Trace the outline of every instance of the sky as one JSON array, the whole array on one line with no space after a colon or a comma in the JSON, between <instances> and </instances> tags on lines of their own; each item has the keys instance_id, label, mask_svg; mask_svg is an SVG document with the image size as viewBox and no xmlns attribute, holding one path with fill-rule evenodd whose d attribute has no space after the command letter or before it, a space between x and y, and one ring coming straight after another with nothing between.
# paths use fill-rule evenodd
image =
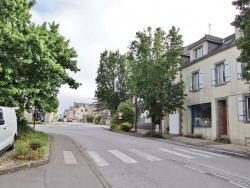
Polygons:
<instances>
[{"instance_id":1,"label":"sky","mask_svg":"<svg viewBox=\"0 0 250 188\"><path fill-rule=\"evenodd\" d=\"M58 97L59 101L58 115L63 113L64 110L69 108L75 102L91 103L94 97L96 86L95 79L97 75L97 70L99 65L100 55L105 49L115 51L119 49L121 53L126 53L130 42L134 40L137 31L141 31L149 26L154 29L160 27L167 32L173 26L180 29L180 34L183 36L184 46L192 43L202 38L205 34L209 34L209 24L211 24L210 33L211 35L224 38L234 33L234 27L230 25L234 20L235 16L238 12L232 4L232 0L184 0L180 1L174 0L171 1L167 0L36 0L36 5L31 9L32 21L37 24L54 21L60 25L59 31L65 38L70 40L70 47L74 47L78 55L77 64L81 71L77 73L69 73L72 77L83 84L76 90L70 89L67 85L63 85L60 89Z\"/></svg>"}]
</instances>

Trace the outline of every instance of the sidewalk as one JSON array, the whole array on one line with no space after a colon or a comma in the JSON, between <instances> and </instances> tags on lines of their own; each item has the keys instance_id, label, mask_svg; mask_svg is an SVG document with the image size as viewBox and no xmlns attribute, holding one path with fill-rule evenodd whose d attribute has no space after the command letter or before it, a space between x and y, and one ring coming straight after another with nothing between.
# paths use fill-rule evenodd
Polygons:
<instances>
[{"instance_id":1,"label":"sidewalk","mask_svg":"<svg viewBox=\"0 0 250 188\"><path fill-rule=\"evenodd\" d=\"M250 157L250 148L249 146L245 146L233 144L227 144L219 142L208 140L198 139L192 138L176 135L167 134L163 134L163 136L165 139L170 140L181 143L186 144L203 147L205 148L216 149L217 151L233 153L237 153L240 156L246 155L246 156ZM148 131L148 130L137 129L137 134L141 134L142 135Z\"/></svg>"},{"instance_id":2,"label":"sidewalk","mask_svg":"<svg viewBox=\"0 0 250 188\"><path fill-rule=\"evenodd\" d=\"M62 135L52 133L52 139L50 145L51 147L48 158L46 158L42 166L34 165L40 161L31 161L26 163L28 164L17 165L10 167L6 167L2 168L0 165L0 177L1 187L7 187L18 188L23 187L27 188L38 187L59 187L64 188L73 187L86 188L93 187L97 188L110 187L95 169L92 164L87 160L89 160L84 151L84 148L76 143L69 137ZM70 155L66 163L64 151L73 153L74 158ZM35 168L29 168L32 166L38 166ZM22 186L17 182L22 182ZM24 171L21 169L29 169ZM9 172L11 174L4 175ZM30 181L22 181L26 179ZM75 161L73 160L74 164L71 159L75 159ZM33 162L33 165L29 164Z\"/></svg>"}]
</instances>

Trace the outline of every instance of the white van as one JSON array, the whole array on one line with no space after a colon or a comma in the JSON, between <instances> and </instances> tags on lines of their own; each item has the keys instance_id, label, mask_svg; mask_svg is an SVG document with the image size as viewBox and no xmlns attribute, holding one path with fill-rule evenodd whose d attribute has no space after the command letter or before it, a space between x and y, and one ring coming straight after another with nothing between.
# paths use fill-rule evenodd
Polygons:
<instances>
[{"instance_id":1,"label":"white van","mask_svg":"<svg viewBox=\"0 0 250 188\"><path fill-rule=\"evenodd\" d=\"M14 148L14 144L17 136L17 119L15 109L13 108L4 107L0 106L0 154L4 151L8 149L12 149Z\"/></svg>"}]
</instances>

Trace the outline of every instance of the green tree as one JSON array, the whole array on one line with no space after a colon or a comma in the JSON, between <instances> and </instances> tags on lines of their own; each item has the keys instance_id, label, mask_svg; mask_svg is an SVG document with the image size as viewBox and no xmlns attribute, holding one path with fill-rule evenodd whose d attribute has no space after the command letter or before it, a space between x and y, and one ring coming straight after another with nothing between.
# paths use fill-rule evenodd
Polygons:
<instances>
[{"instance_id":1,"label":"green tree","mask_svg":"<svg viewBox=\"0 0 250 188\"><path fill-rule=\"evenodd\" d=\"M40 110L47 112L52 112L57 108L58 104L57 96L59 89L62 84L67 84L72 88L76 89L80 84L70 77L68 73L70 71L76 72L80 70L77 67L75 58L77 57L76 51L72 48L69 47L69 41L59 34L59 25L53 22L50 24L44 23L41 25L36 25L35 23L31 23L29 11L36 1L32 0L14 0L12 1L4 0L0 2L0 59L0 105L13 106L19 106L21 110L29 110L31 106L35 106Z\"/></svg>"},{"instance_id":2,"label":"green tree","mask_svg":"<svg viewBox=\"0 0 250 188\"><path fill-rule=\"evenodd\" d=\"M233 5L239 10L239 14L237 16L236 14L235 21L232 23L238 28L239 28L242 33L241 37L237 40L236 44L237 48L241 51L241 53L238 59L238 61L243 62L248 64L246 65L248 66L244 67L242 75L243 78L249 85L250 81L250 73L249 75L250 67L250 0L236 0L238 1L233 1Z\"/></svg>"},{"instance_id":3,"label":"green tree","mask_svg":"<svg viewBox=\"0 0 250 188\"><path fill-rule=\"evenodd\" d=\"M127 97L126 92L128 91L127 88L126 84L127 80L126 63L126 57L125 55L121 55L118 50L114 52L105 50L100 56L100 61L97 73L96 81L97 85L97 88L95 92L95 96L98 104L102 104L108 108L111 112L113 114L116 110L120 102L125 101L126 101Z\"/></svg>"},{"instance_id":4,"label":"green tree","mask_svg":"<svg viewBox=\"0 0 250 188\"><path fill-rule=\"evenodd\" d=\"M121 102L118 107L116 112L113 117L112 124L118 124L126 122L130 122L129 123L133 124L134 120L134 114L133 105L131 103L125 102ZM122 112L123 113L122 118L123 119L119 119L118 112Z\"/></svg>"},{"instance_id":5,"label":"green tree","mask_svg":"<svg viewBox=\"0 0 250 188\"><path fill-rule=\"evenodd\" d=\"M179 66L181 62L180 56L183 51L183 46L182 36L178 34L179 31L173 26L167 35L161 28L157 28L153 33L150 27L142 32L136 32L136 40L132 41L129 47L128 58L129 56L129 63L128 67L130 72L129 83L129 88L131 92L140 98L143 102L141 109L142 111L149 110L148 116L152 118L153 127L160 122L160 120L164 117L166 113L170 113L174 111L178 108L182 108L184 97L184 83L176 81Z\"/></svg>"}]
</instances>

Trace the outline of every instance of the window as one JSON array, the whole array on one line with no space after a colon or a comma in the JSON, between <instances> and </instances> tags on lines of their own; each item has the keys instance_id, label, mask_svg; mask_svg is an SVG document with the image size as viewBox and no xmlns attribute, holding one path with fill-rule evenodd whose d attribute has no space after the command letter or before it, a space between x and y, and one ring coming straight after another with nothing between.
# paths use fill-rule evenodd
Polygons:
<instances>
[{"instance_id":1,"label":"window","mask_svg":"<svg viewBox=\"0 0 250 188\"><path fill-rule=\"evenodd\" d=\"M220 63L222 64L218 64L216 67L216 76L217 84L221 84L225 82L225 67L224 63Z\"/></svg>"},{"instance_id":2,"label":"window","mask_svg":"<svg viewBox=\"0 0 250 188\"><path fill-rule=\"evenodd\" d=\"M242 79L242 73L244 69L247 65L247 63L245 63L237 62L237 77L238 79Z\"/></svg>"},{"instance_id":3,"label":"window","mask_svg":"<svg viewBox=\"0 0 250 188\"><path fill-rule=\"evenodd\" d=\"M211 123L212 119L211 114L211 103L203 103L205 104L194 105L190 108L192 108L192 123L193 127L203 127L207 126L211 127Z\"/></svg>"},{"instance_id":4,"label":"window","mask_svg":"<svg viewBox=\"0 0 250 188\"><path fill-rule=\"evenodd\" d=\"M230 66L229 61L224 61L224 62L214 65L212 65L211 70L211 84L214 85L218 85L223 84L230 81L231 80L230 75Z\"/></svg>"},{"instance_id":5,"label":"window","mask_svg":"<svg viewBox=\"0 0 250 188\"><path fill-rule=\"evenodd\" d=\"M191 89L195 90L198 90L199 88L199 72L195 72L195 74L194 72L192 78L193 88Z\"/></svg>"},{"instance_id":6,"label":"window","mask_svg":"<svg viewBox=\"0 0 250 188\"><path fill-rule=\"evenodd\" d=\"M196 91L202 88L203 88L203 74L202 70L197 71L193 72L190 76L190 91Z\"/></svg>"},{"instance_id":7,"label":"window","mask_svg":"<svg viewBox=\"0 0 250 188\"><path fill-rule=\"evenodd\" d=\"M1 108L0 111L0 119L3 119L3 112Z\"/></svg>"},{"instance_id":8,"label":"window","mask_svg":"<svg viewBox=\"0 0 250 188\"><path fill-rule=\"evenodd\" d=\"M4 122L3 112L1 108L0 111L0 125L2 125L6 122Z\"/></svg>"},{"instance_id":9,"label":"window","mask_svg":"<svg viewBox=\"0 0 250 188\"><path fill-rule=\"evenodd\" d=\"M194 59L197 59L202 57L203 55L203 46L199 47L198 48L194 50Z\"/></svg>"},{"instance_id":10,"label":"window","mask_svg":"<svg viewBox=\"0 0 250 188\"><path fill-rule=\"evenodd\" d=\"M241 121L245 121L250 122L250 96L245 96L247 97L242 97L238 98L238 120Z\"/></svg>"},{"instance_id":11,"label":"window","mask_svg":"<svg viewBox=\"0 0 250 188\"><path fill-rule=\"evenodd\" d=\"M246 113L247 115L246 120L249 121L250 121L250 97L246 97Z\"/></svg>"}]
</instances>

